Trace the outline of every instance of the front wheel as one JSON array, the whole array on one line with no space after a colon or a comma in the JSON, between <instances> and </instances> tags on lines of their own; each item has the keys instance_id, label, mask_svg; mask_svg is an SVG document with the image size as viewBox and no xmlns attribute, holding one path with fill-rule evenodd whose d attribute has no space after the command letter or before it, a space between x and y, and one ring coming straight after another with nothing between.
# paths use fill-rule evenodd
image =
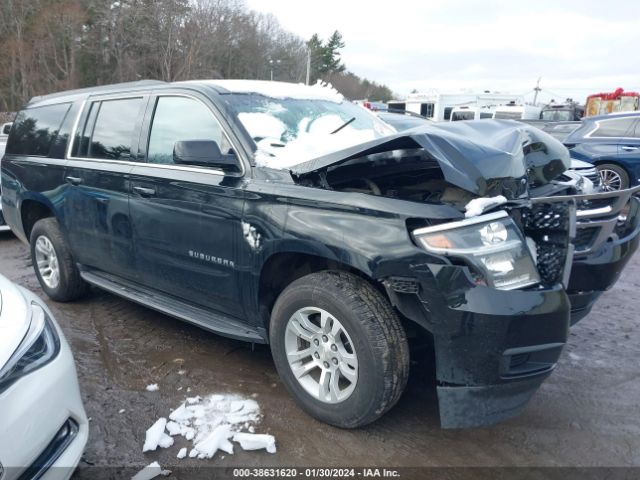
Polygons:
<instances>
[{"instance_id":1,"label":"front wheel","mask_svg":"<svg viewBox=\"0 0 640 480\"><path fill-rule=\"evenodd\" d=\"M398 400L406 384L409 370L409 356L406 335L398 317L387 300L367 282L357 276L343 272L326 271L308 275L295 281L284 290L276 302L271 317L270 340L275 365L286 387L300 406L312 416L324 422L343 428L354 428L373 422L391 408Z\"/></svg>"},{"instance_id":2,"label":"front wheel","mask_svg":"<svg viewBox=\"0 0 640 480\"><path fill-rule=\"evenodd\" d=\"M623 168L615 164L601 164L597 166L600 176L603 191L615 191L625 189L629 187L629 175Z\"/></svg>"}]
</instances>

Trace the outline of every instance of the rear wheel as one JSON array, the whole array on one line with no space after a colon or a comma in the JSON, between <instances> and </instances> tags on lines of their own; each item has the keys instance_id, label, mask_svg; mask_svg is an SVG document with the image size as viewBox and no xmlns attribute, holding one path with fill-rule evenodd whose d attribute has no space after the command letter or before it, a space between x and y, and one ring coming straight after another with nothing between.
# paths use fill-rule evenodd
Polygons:
<instances>
[{"instance_id":1,"label":"rear wheel","mask_svg":"<svg viewBox=\"0 0 640 480\"><path fill-rule=\"evenodd\" d=\"M399 319L386 299L366 281L352 274L326 271L308 275L294 282L284 290L276 302L271 317L270 341L276 367L286 387L300 406L313 417L330 424L345 428L354 428L372 422L381 416L397 402L406 384L409 368L409 356L406 336Z\"/></svg>"},{"instance_id":2,"label":"rear wheel","mask_svg":"<svg viewBox=\"0 0 640 480\"><path fill-rule=\"evenodd\" d=\"M605 191L614 191L629 188L629 175L623 168L615 164L601 164L597 166L601 178L602 188Z\"/></svg>"},{"instance_id":3,"label":"rear wheel","mask_svg":"<svg viewBox=\"0 0 640 480\"><path fill-rule=\"evenodd\" d=\"M56 301L65 302L77 299L85 294L88 289L88 284L81 279L80 273L73 259L68 246L60 230L57 220L51 217L42 219L36 222L31 232L30 238L31 256L35 272L42 288L49 297Z\"/></svg>"}]
</instances>

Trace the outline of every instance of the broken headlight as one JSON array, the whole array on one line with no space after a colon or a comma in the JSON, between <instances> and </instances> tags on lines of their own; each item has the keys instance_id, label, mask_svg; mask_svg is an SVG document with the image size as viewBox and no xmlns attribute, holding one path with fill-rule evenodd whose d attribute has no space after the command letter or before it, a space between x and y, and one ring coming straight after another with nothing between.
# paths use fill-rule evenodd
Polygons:
<instances>
[{"instance_id":1,"label":"broken headlight","mask_svg":"<svg viewBox=\"0 0 640 480\"><path fill-rule=\"evenodd\" d=\"M522 234L506 212L502 211L454 222L423 228L413 231L413 235L418 244L431 252L459 258L465 261L475 270L482 274L487 285L498 289L507 290L519 288L538 283L540 279L538 272Z\"/></svg>"}]
</instances>

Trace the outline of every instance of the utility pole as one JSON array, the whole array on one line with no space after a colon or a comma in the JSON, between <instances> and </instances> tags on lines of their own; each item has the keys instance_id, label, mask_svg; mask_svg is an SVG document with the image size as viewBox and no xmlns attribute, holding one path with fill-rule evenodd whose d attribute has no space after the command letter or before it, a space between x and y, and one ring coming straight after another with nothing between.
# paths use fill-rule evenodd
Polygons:
<instances>
[{"instance_id":1,"label":"utility pole","mask_svg":"<svg viewBox=\"0 0 640 480\"><path fill-rule=\"evenodd\" d=\"M311 52L310 48L307 48L307 57L306 76L306 85L309 85L310 81L310 77L311 59Z\"/></svg>"},{"instance_id":2,"label":"utility pole","mask_svg":"<svg viewBox=\"0 0 640 480\"><path fill-rule=\"evenodd\" d=\"M540 76L537 81L536 86L534 89L535 95L534 93L533 104L535 106L537 106L537 100L538 94L542 89L540 88L540 84L541 78Z\"/></svg>"}]
</instances>

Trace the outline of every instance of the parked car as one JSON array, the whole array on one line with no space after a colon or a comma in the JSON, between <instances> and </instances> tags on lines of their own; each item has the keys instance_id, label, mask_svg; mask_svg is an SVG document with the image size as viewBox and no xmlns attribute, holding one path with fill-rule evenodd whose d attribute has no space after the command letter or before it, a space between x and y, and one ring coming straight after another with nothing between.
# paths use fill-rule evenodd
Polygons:
<instances>
[{"instance_id":1,"label":"parked car","mask_svg":"<svg viewBox=\"0 0 640 480\"><path fill-rule=\"evenodd\" d=\"M298 404L314 418L349 429L374 421L397 403L406 383L409 369L407 330L434 341L440 420L445 428L486 425L518 414L555 366L568 335L571 308L567 287L571 267L575 201L599 201L597 196L529 195L551 184L550 194L570 191L571 186L551 183L569 167L569 154L562 144L540 130L515 122L489 120L435 124L397 133L372 113L349 102L332 89L274 82L218 80L170 83L143 82L61 93L34 99L17 115L2 166L3 204L7 221L18 238L30 243L35 272L44 291L54 300L71 301L83 295L91 284L218 333L255 343L269 343L278 373ZM617 274L637 247L638 201L621 195L614 214L627 205L623 250L615 265Z\"/></svg>"},{"instance_id":2,"label":"parked car","mask_svg":"<svg viewBox=\"0 0 640 480\"><path fill-rule=\"evenodd\" d=\"M601 175L603 189L610 191L618 190L640 185L640 111L623 113L586 117L579 128L572 132L564 141L573 158L596 165Z\"/></svg>"},{"instance_id":3,"label":"parked car","mask_svg":"<svg viewBox=\"0 0 640 480\"><path fill-rule=\"evenodd\" d=\"M47 306L36 296L0 275L0 413L0 473L5 472L1 480L32 479L63 479L70 478L82 455L88 436L88 423L80 396L73 356L63 334Z\"/></svg>"}]
</instances>

